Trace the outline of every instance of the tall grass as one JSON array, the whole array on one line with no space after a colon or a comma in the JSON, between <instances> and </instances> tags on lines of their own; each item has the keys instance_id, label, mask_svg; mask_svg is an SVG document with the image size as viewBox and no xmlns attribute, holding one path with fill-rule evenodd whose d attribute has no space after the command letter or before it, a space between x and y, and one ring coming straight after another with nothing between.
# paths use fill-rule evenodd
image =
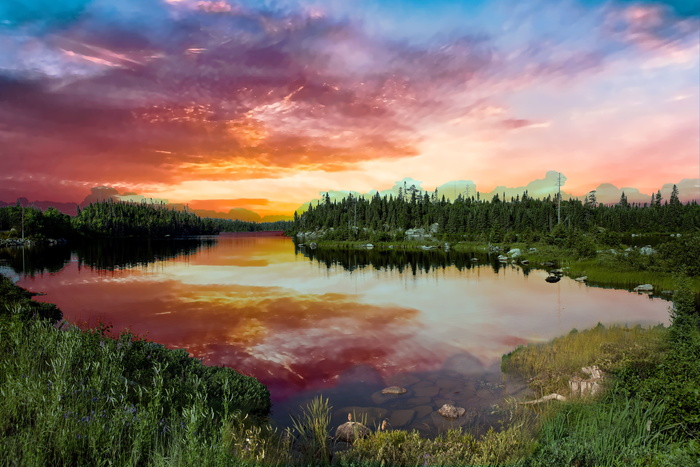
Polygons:
<instances>
[{"instance_id":1,"label":"tall grass","mask_svg":"<svg viewBox=\"0 0 700 467\"><path fill-rule=\"evenodd\" d=\"M654 465L652 458L663 452L670 452L674 446L669 427L660 425L665 409L664 403L659 401L648 402L623 396L612 396L605 401L593 404L580 402L567 404L552 418L544 424L538 437L538 447L533 455L522 463L529 466L546 466L561 465L592 466Z\"/></svg>"},{"instance_id":2,"label":"tall grass","mask_svg":"<svg viewBox=\"0 0 700 467\"><path fill-rule=\"evenodd\" d=\"M52 465L228 465L243 458L233 448L231 422L253 408L255 397L249 398L236 383L215 385L206 378L221 376L215 369L211 373L183 374L175 382L170 371L173 362L158 356L167 350L127 338L117 340L106 338L98 332L86 332L78 330L60 331L44 320L25 320L16 315L0 317L0 460L0 464L29 466ZM129 362L137 357L134 352L141 344L147 352L148 367L132 368ZM177 392L178 385L186 390Z\"/></svg>"},{"instance_id":3,"label":"tall grass","mask_svg":"<svg viewBox=\"0 0 700 467\"><path fill-rule=\"evenodd\" d=\"M302 407L301 415L292 416L292 428L289 432L290 438L294 439L293 448L300 453L302 462L311 465L328 465L331 460L329 429L331 417L331 407L328 399L318 395L306 407Z\"/></svg>"}]
</instances>

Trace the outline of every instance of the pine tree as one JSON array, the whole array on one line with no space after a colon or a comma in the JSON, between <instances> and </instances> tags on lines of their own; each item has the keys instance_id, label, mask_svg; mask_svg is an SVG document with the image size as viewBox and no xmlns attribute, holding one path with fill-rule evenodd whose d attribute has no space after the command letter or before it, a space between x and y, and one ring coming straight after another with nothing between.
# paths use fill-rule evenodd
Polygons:
<instances>
[{"instance_id":1,"label":"pine tree","mask_svg":"<svg viewBox=\"0 0 700 467\"><path fill-rule=\"evenodd\" d=\"M674 183L669 202L670 205L675 206L679 205L681 204L679 198L679 191L676 185Z\"/></svg>"}]
</instances>

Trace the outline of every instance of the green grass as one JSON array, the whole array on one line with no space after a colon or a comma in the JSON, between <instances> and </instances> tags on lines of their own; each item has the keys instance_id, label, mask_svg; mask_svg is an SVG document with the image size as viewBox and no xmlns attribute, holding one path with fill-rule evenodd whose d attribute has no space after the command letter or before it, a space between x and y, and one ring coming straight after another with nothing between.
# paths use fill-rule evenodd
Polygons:
<instances>
[{"instance_id":1,"label":"green grass","mask_svg":"<svg viewBox=\"0 0 700 467\"><path fill-rule=\"evenodd\" d=\"M514 374L527 379L531 379L530 385L539 396L555 392L568 396L568 380L574 376L588 377L580 371L582 367L595 364L605 371L614 372L626 365L657 365L661 360L665 347L665 337L668 330L660 326L645 328L639 326L630 328L619 326L605 327L599 324L596 328L579 332L574 330L567 335L542 344L531 344L519 347L502 358L501 369L507 374Z\"/></svg>"},{"instance_id":2,"label":"green grass","mask_svg":"<svg viewBox=\"0 0 700 467\"><path fill-rule=\"evenodd\" d=\"M160 346L125 335L118 339L106 338L101 331L59 330L46 320L24 319L21 308L10 307L13 312L0 317L0 461L5 465L194 465L230 465L233 460L242 459L232 448L231 428L239 418L269 411L269 393L259 382L228 369L207 367L180 351L170 351Z\"/></svg>"},{"instance_id":3,"label":"green grass","mask_svg":"<svg viewBox=\"0 0 700 467\"><path fill-rule=\"evenodd\" d=\"M697 388L700 366L697 357L700 346L700 319L686 280L674 298L672 327L634 328L598 326L590 330L572 332L549 343L520 347L502 358L502 369L529 379L539 395L566 391L569 377L579 374L580 367L596 364L606 371L606 393L598 398L556 404L520 405L511 400L501 407L502 427L478 437L457 429L429 439L414 431L384 431L377 429L344 450L330 435L330 401L318 396L293 419L291 429L279 434L264 416L270 409L269 392L258 382L226 368L206 367L180 350L174 350L124 334L117 339L108 337L108 328L81 330L67 325L59 329L32 305L27 293L3 282L0 297L0 465L154 465L158 466L225 465L342 465L346 466L505 465L541 466L550 465L602 466L631 465L700 465L700 401ZM353 414L353 420L362 420L362 414Z\"/></svg>"},{"instance_id":4,"label":"green grass","mask_svg":"<svg viewBox=\"0 0 700 467\"><path fill-rule=\"evenodd\" d=\"M558 465L595 466L595 467L633 465L659 465L664 457L670 456L676 446L671 426L660 424L665 408L664 402L658 401L649 402L627 397L614 395L598 403L573 402L565 405L550 419L544 423L537 439L537 447L532 455L523 461L522 465L547 467Z\"/></svg>"}]
</instances>

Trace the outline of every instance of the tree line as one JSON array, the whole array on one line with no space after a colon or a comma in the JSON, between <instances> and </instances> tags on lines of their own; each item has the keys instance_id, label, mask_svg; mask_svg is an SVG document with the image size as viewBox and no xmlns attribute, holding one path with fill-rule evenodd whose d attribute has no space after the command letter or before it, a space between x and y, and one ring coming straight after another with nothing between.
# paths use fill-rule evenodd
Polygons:
<instances>
[{"instance_id":1,"label":"tree line","mask_svg":"<svg viewBox=\"0 0 700 467\"><path fill-rule=\"evenodd\" d=\"M291 226L291 222L256 223L225 219L203 218L187 210L177 210L164 205L141 204L108 200L103 202L93 203L78 211L77 215L73 217L64 214L51 206L44 211L33 207L12 206L0 208L0 231L7 237L14 237L66 239L76 237L101 238L188 236L193 235L213 235L222 232L246 232L270 230L285 230Z\"/></svg>"},{"instance_id":2,"label":"tree line","mask_svg":"<svg viewBox=\"0 0 700 467\"><path fill-rule=\"evenodd\" d=\"M417 190L408 190L395 196L381 196L377 193L368 199L351 195L341 200L331 200L328 194L302 214L295 213L292 232L324 230L329 240L360 240L372 233L377 240L403 239L405 230L413 228L429 228L437 224L438 233L444 237L463 235L496 242L521 240L534 241L558 229L588 231L599 229L624 233L694 232L700 230L700 207L696 201L684 204L680 202L675 185L669 201L663 201L659 192L654 197L654 202L641 204L628 203L623 192L619 203L612 205L597 203L593 194L582 201L577 199L559 200L557 196L538 199L529 196L527 191L520 196L506 200L496 195L490 200L482 200L477 197L458 196L453 202L435 194L421 193Z\"/></svg>"}]
</instances>

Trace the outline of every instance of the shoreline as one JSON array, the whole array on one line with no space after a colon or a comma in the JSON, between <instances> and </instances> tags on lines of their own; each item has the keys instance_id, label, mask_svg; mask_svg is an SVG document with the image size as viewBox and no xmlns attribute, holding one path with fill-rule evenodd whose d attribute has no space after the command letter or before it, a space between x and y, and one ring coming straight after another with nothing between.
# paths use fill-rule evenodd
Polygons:
<instances>
[{"instance_id":1,"label":"shoreline","mask_svg":"<svg viewBox=\"0 0 700 467\"><path fill-rule=\"evenodd\" d=\"M594 257L588 258L578 257L573 249L555 246L543 243L526 243L518 242L486 244L476 241L445 242L436 240L418 241L414 240L395 242L341 241L318 240L292 237L295 247L301 250L327 249L387 252L397 252L401 251L472 254L486 255L492 259L490 264L497 262L499 256L508 256L507 261L501 261L502 265L513 264L527 269L546 270L561 270L561 275L574 279L586 277L580 281L596 287L621 289L632 291L639 285L649 284L653 285L653 295L669 299L673 292L676 273L658 270L643 269L630 267L620 261L632 251L636 254L640 248L629 247L623 248L598 248ZM690 287L696 295L696 299L700 304L700 277L690 277ZM509 254L510 250L520 250L516 257Z\"/></svg>"}]
</instances>

